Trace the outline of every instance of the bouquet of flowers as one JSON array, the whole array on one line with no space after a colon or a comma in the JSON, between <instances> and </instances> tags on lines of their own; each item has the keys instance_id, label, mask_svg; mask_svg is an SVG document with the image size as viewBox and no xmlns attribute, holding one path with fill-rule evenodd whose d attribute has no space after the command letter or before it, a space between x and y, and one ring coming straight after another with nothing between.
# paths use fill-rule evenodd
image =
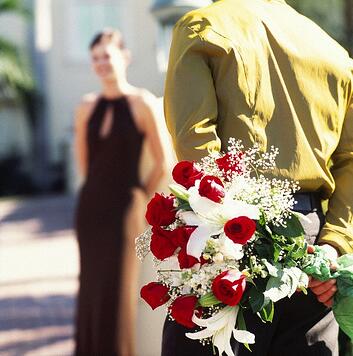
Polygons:
<instances>
[{"instance_id":1,"label":"bouquet of flowers","mask_svg":"<svg viewBox=\"0 0 353 356\"><path fill-rule=\"evenodd\" d=\"M199 162L181 161L173 168L173 178L176 184L170 185L170 196L156 193L147 206L146 219L152 227L136 239L137 255L141 260L151 251L157 271L157 280L148 284L141 289L141 297L154 309L165 304L170 317L187 328L199 327L198 331L186 333L187 337L204 343L211 342L217 348L220 356L224 352L229 356L234 356L230 343L232 337L247 347L255 341L255 335L246 329L243 313L246 309L256 313L265 322L271 321L274 314L274 303L283 298L292 296L298 289L306 293L310 274L323 279L338 278L339 268L334 276L330 273L329 262L319 248L312 254L308 254L299 213L292 211L295 204L294 193L299 189L298 184L291 181L265 177L265 173L275 169L275 159L279 152L273 147L263 154L257 144L245 151L241 142L230 138L227 153L211 153ZM351 277L349 291L353 295L353 279ZM348 264L353 269L352 259Z\"/></svg>"}]
</instances>

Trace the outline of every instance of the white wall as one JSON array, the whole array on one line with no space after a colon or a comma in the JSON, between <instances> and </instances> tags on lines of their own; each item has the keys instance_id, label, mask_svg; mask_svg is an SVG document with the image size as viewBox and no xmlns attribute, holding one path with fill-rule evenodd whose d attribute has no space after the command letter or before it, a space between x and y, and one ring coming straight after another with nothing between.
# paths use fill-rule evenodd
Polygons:
<instances>
[{"instance_id":1,"label":"white wall","mask_svg":"<svg viewBox=\"0 0 353 356\"><path fill-rule=\"evenodd\" d=\"M60 145L64 142L71 142L74 109L83 94L99 90L99 85L90 68L88 50L86 60L75 60L70 53L70 38L72 30L68 17L70 16L70 2L75 0L52 0L52 7L51 11L53 40L52 45L47 57L48 93L47 97L50 126L50 133L52 145L52 160L60 160ZM163 76L158 71L155 56L156 24L149 13L150 0L136 0L130 1L114 0L118 2L123 1L119 11L123 11L124 21L116 26L123 32L127 45L132 50L133 60L129 70L129 78L131 83L138 86L147 88L159 96L162 92L163 84Z\"/></svg>"}]
</instances>

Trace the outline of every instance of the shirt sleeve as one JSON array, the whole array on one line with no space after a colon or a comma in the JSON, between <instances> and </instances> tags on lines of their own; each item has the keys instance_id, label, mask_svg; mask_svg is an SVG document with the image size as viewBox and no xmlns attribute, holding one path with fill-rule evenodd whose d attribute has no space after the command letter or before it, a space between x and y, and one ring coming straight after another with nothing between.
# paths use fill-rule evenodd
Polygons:
<instances>
[{"instance_id":1,"label":"shirt sleeve","mask_svg":"<svg viewBox=\"0 0 353 356\"><path fill-rule=\"evenodd\" d=\"M167 74L164 101L164 107L167 127L171 135L178 159L198 160L212 150L220 150L221 142L217 132L217 122L218 118L217 99L211 70L208 63L209 58L217 51L216 45L205 40L202 35L202 21L194 20L191 16L187 16L178 22L174 29Z\"/></svg>"},{"instance_id":2,"label":"shirt sleeve","mask_svg":"<svg viewBox=\"0 0 353 356\"><path fill-rule=\"evenodd\" d=\"M332 157L333 164L331 170L335 183L335 189L329 200L328 210L326 216L326 222L321 232L319 242L330 244L340 251L341 254L353 252L353 214L352 210L353 206L353 95L351 94L342 129L340 141Z\"/></svg>"}]
</instances>

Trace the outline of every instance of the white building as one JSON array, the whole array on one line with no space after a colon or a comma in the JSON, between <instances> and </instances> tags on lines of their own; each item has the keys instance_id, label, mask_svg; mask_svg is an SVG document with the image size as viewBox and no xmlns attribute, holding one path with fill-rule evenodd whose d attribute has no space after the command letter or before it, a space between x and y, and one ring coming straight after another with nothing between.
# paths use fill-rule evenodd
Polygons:
<instances>
[{"instance_id":1,"label":"white building","mask_svg":"<svg viewBox=\"0 0 353 356\"><path fill-rule=\"evenodd\" d=\"M99 90L99 84L90 68L88 45L93 35L104 27L119 28L123 33L127 47L132 51L132 63L129 69L129 81L136 86L147 88L160 98L162 94L167 55L163 46L168 46L168 39L163 42L170 33L171 26L164 22L164 28L160 27L151 13L152 0L29 0L29 4L33 11L33 21L27 22L23 19L10 15L2 16L0 20L0 29L1 33L31 55L36 80L42 95L44 105L39 113L40 121L34 143L25 114L21 108L16 106L5 107L0 104L0 160L15 152L24 158L24 169L33 173L34 178L44 186L50 183L53 177L48 166L62 161L68 189L73 193L77 187L77 175L74 167L72 151L74 110L83 94ZM146 304L139 301L138 344L139 356L157 356L160 352L161 333L165 313L163 309L152 312ZM170 165L174 159L164 122L161 99L160 101L158 124L163 133L164 142ZM148 262L142 266L144 272L141 278L141 285L154 279L151 267ZM178 2L189 5L198 1L182 0ZM37 149L35 156L32 149L36 141ZM165 20L171 14L162 11ZM148 156L145 156L145 167L148 166ZM160 5L164 1L158 1L154 4ZM205 5L209 0L201 0ZM180 11L188 9L184 7Z\"/></svg>"}]
</instances>

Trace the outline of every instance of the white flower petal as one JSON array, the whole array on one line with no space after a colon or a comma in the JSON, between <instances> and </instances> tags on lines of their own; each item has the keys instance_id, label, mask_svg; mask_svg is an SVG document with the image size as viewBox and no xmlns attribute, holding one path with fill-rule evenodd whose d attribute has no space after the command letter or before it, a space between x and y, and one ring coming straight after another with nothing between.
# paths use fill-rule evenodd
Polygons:
<instances>
[{"instance_id":1,"label":"white flower petal","mask_svg":"<svg viewBox=\"0 0 353 356\"><path fill-rule=\"evenodd\" d=\"M238 260L242 259L244 254L243 250L243 246L241 244L237 244L228 238L225 234L221 234L220 239L219 237L220 243L220 252L227 258Z\"/></svg>"},{"instance_id":2,"label":"white flower petal","mask_svg":"<svg viewBox=\"0 0 353 356\"><path fill-rule=\"evenodd\" d=\"M233 335L236 341L241 342L239 343L254 344L255 342L255 335L245 330L243 330L233 329Z\"/></svg>"},{"instance_id":3,"label":"white flower petal","mask_svg":"<svg viewBox=\"0 0 353 356\"><path fill-rule=\"evenodd\" d=\"M227 341L224 346L225 346L224 348L224 352L229 356L235 356L235 355L232 349L230 342L230 339L228 343ZM231 335L231 332L230 333Z\"/></svg>"},{"instance_id":4,"label":"white flower petal","mask_svg":"<svg viewBox=\"0 0 353 356\"><path fill-rule=\"evenodd\" d=\"M239 200L235 200L230 199L226 200L225 200L223 206L222 204L221 212L224 217L228 220L241 216L245 216L251 219L258 220L260 217L260 211L258 207Z\"/></svg>"},{"instance_id":5,"label":"white flower petal","mask_svg":"<svg viewBox=\"0 0 353 356\"><path fill-rule=\"evenodd\" d=\"M188 190L189 194L190 194L189 199L189 203L194 212L197 214L205 217L209 215L215 210L218 210L221 205L221 204L215 202L207 198L200 196L200 195L197 188L195 187L193 187Z\"/></svg>"},{"instance_id":6,"label":"white flower petal","mask_svg":"<svg viewBox=\"0 0 353 356\"><path fill-rule=\"evenodd\" d=\"M230 343L233 332L234 324L235 326L239 308L239 306L232 307L228 306L222 309L211 317L207 319L202 319L198 318L195 313L192 319L196 325L206 328L200 332L192 333L187 333L186 336L192 339L202 339L208 337L212 337L212 340L215 347L217 347L219 355L222 355L224 351L227 356L235 356ZM252 341L248 334L241 333L240 338Z\"/></svg>"},{"instance_id":7,"label":"white flower petal","mask_svg":"<svg viewBox=\"0 0 353 356\"><path fill-rule=\"evenodd\" d=\"M265 265L270 275L276 277L278 276L278 268L270 263L265 259L262 259L262 261Z\"/></svg>"},{"instance_id":8,"label":"white flower petal","mask_svg":"<svg viewBox=\"0 0 353 356\"><path fill-rule=\"evenodd\" d=\"M192 333L186 333L185 335L189 338L193 340L195 340L207 338L213 336L214 332L213 330L205 329L198 332Z\"/></svg>"},{"instance_id":9,"label":"white flower petal","mask_svg":"<svg viewBox=\"0 0 353 356\"><path fill-rule=\"evenodd\" d=\"M168 269L172 270L179 269L179 264L177 256L174 255L168 258L167 258L159 263L159 268L167 270Z\"/></svg>"},{"instance_id":10,"label":"white flower petal","mask_svg":"<svg viewBox=\"0 0 353 356\"><path fill-rule=\"evenodd\" d=\"M309 277L306 273L302 272L302 273L299 280L298 288L307 288L309 283Z\"/></svg>"},{"instance_id":11,"label":"white flower petal","mask_svg":"<svg viewBox=\"0 0 353 356\"><path fill-rule=\"evenodd\" d=\"M192 321L197 325L203 327L209 327L213 325L214 323L218 323L220 321L218 320L223 320L225 324L227 321L227 315L231 312L228 310L232 307L225 307L218 312L212 316L206 319L199 318L194 314L192 318Z\"/></svg>"},{"instance_id":12,"label":"white flower petal","mask_svg":"<svg viewBox=\"0 0 353 356\"><path fill-rule=\"evenodd\" d=\"M184 211L182 212L178 212L177 215L186 225L193 226L198 226L203 223L202 222L202 221L194 212L190 211Z\"/></svg>"},{"instance_id":13,"label":"white flower petal","mask_svg":"<svg viewBox=\"0 0 353 356\"><path fill-rule=\"evenodd\" d=\"M219 356L220 355L224 355L223 354L225 351L227 342L230 343L231 337L228 338L228 341L224 329L220 329L222 330L217 331L214 336L212 341L213 341L214 346L217 347ZM231 355L229 356L234 356L232 355Z\"/></svg>"},{"instance_id":14,"label":"white flower petal","mask_svg":"<svg viewBox=\"0 0 353 356\"><path fill-rule=\"evenodd\" d=\"M192 321L197 325L203 327L207 327L208 325L208 319L205 319L199 318L194 314L192 318Z\"/></svg>"},{"instance_id":15,"label":"white flower petal","mask_svg":"<svg viewBox=\"0 0 353 356\"><path fill-rule=\"evenodd\" d=\"M269 289L264 292L264 297L269 299L274 302L276 302L288 296L288 295L290 291L290 287L286 285L280 285L282 286L277 288L275 287Z\"/></svg>"},{"instance_id":16,"label":"white flower petal","mask_svg":"<svg viewBox=\"0 0 353 356\"><path fill-rule=\"evenodd\" d=\"M187 244L187 254L196 258L199 259L206 245L206 241L210 238L212 232L212 228L209 227L211 226L204 225L200 225L194 230L190 236L189 240Z\"/></svg>"},{"instance_id":17,"label":"white flower petal","mask_svg":"<svg viewBox=\"0 0 353 356\"><path fill-rule=\"evenodd\" d=\"M300 279L303 272L297 267L293 267L289 268L285 268L283 272L287 273L291 281L291 289L289 293L288 297L290 297L294 294L298 287L300 283Z\"/></svg>"}]
</instances>

